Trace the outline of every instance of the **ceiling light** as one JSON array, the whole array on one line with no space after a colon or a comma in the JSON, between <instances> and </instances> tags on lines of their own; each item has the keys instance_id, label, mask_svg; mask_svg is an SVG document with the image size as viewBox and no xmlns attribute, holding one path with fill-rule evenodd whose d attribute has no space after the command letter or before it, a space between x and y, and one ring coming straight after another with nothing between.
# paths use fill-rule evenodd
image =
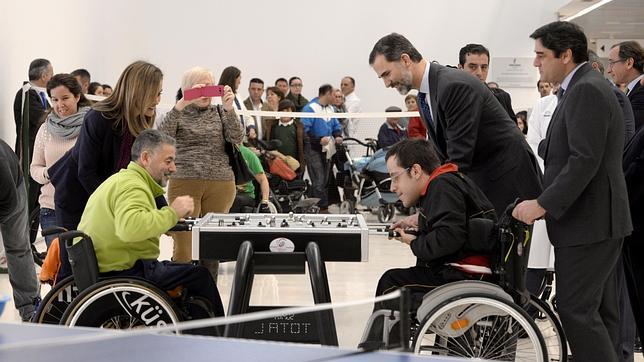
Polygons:
<instances>
[{"instance_id":1,"label":"ceiling light","mask_svg":"<svg viewBox=\"0 0 644 362\"><path fill-rule=\"evenodd\" d=\"M609 3L614 0L602 0L585 8L573 15L562 19L564 21L570 21L574 19L584 15L604 5Z\"/></svg>"}]
</instances>

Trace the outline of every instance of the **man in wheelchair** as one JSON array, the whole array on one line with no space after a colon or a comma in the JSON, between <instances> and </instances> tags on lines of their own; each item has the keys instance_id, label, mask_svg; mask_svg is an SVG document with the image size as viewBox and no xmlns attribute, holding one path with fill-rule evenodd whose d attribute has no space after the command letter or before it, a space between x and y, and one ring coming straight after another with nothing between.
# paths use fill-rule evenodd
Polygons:
<instances>
[{"instance_id":1,"label":"man in wheelchair","mask_svg":"<svg viewBox=\"0 0 644 362\"><path fill-rule=\"evenodd\" d=\"M390 269L381 276L376 289L376 296L385 294L402 287L408 288L412 295L412 314L420 304L423 295L436 287L450 282L469 279L486 280L490 277L490 260L495 241L493 231L496 218L494 207L479 188L468 178L459 172L455 164L448 163L441 165L432 145L426 140L408 139L394 144L386 155L387 166L391 179L391 191L395 192L406 208L416 206L420 212L394 224L389 228L394 230L395 239L408 245L417 259L416 266L402 269ZM397 309L397 301L388 304L376 305L375 309Z\"/></svg>"},{"instance_id":2,"label":"man in wheelchair","mask_svg":"<svg viewBox=\"0 0 644 362\"><path fill-rule=\"evenodd\" d=\"M253 213L257 211L260 213L270 213L269 204L270 187L269 182L259 158L248 148L240 144L239 149L254 179L243 185L238 185L234 202L229 212L234 213Z\"/></svg>"},{"instance_id":3,"label":"man in wheelchair","mask_svg":"<svg viewBox=\"0 0 644 362\"><path fill-rule=\"evenodd\" d=\"M209 272L205 267L157 260L159 256L159 236L175 226L180 219L192 213L194 205L191 196L179 196L171 205L157 209L155 198L163 195L168 178L175 170L175 140L157 130L144 130L136 139L132 147L132 160L127 168L110 177L98 187L89 199L79 225L79 229L92 238L99 270L102 276L140 277L167 291L173 290L204 298L210 302L214 316L224 316L223 306L216 285Z\"/></svg>"}]
</instances>

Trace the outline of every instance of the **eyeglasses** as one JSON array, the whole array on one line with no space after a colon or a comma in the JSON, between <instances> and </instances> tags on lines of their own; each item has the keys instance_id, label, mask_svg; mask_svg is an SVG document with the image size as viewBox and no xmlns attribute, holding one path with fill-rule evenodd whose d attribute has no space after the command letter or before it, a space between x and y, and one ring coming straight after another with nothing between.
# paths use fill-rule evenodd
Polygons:
<instances>
[{"instance_id":1,"label":"eyeglasses","mask_svg":"<svg viewBox=\"0 0 644 362\"><path fill-rule=\"evenodd\" d=\"M611 68L617 63L626 61L626 59L617 59L619 60L609 61L607 63L609 68Z\"/></svg>"},{"instance_id":2,"label":"eyeglasses","mask_svg":"<svg viewBox=\"0 0 644 362\"><path fill-rule=\"evenodd\" d=\"M304 85L302 84L292 84L289 86L294 87L301 87Z\"/></svg>"},{"instance_id":3,"label":"eyeglasses","mask_svg":"<svg viewBox=\"0 0 644 362\"><path fill-rule=\"evenodd\" d=\"M390 179L392 183L396 183L398 182L398 178L404 173L409 171L411 167L408 167L396 173L392 174L390 174Z\"/></svg>"}]
</instances>

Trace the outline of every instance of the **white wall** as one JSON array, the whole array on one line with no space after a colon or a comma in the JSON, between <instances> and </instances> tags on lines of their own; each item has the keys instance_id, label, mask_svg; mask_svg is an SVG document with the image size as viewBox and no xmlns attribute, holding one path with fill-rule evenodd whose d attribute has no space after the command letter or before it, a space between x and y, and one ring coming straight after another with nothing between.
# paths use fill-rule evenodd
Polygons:
<instances>
[{"instance_id":1,"label":"white wall","mask_svg":"<svg viewBox=\"0 0 644 362\"><path fill-rule=\"evenodd\" d=\"M124 67L134 60L143 59L158 65L165 73L163 103L171 104L183 71L191 66L200 65L213 69L216 79L225 66L234 65L242 70L242 96L246 97L247 82L252 77L259 77L271 85L276 78L298 75L304 80L304 96L312 98L321 84L330 83L337 87L343 75L351 75L356 79L357 91L363 102L363 111L381 111L391 104L403 105L403 99L395 90L385 89L368 64L368 55L373 45L381 36L394 31L406 35L425 57L443 64L456 64L460 47L467 43L482 43L490 49L492 56L532 56L533 41L527 36L539 26L556 19L556 11L566 0L519 1L513 0L493 0L477 1L457 0L407 1L403 2L379 0L365 1L330 0L322 2L295 0L269 1L222 1L202 0L175 2L113 0L99 1L64 0L55 2L39 0L0 2L0 137L12 145L15 137L12 106L15 93L27 75L28 64L33 58L42 57L51 60L55 72L68 72L83 67L89 70L94 80L113 85ZM535 89L505 89L511 92L516 110L530 107L538 96ZM375 128L375 120L362 122Z\"/></svg>"}]
</instances>

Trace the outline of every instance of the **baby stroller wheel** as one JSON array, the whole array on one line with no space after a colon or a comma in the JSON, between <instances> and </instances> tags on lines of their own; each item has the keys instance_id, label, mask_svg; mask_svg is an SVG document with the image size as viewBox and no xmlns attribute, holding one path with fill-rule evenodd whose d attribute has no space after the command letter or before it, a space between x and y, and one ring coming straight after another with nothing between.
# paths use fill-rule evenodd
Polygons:
<instances>
[{"instance_id":1,"label":"baby stroller wheel","mask_svg":"<svg viewBox=\"0 0 644 362\"><path fill-rule=\"evenodd\" d=\"M378 214L377 212L379 222L384 223L388 222L393 219L393 218L395 214L395 206L392 204L385 204L387 205L382 205L378 207Z\"/></svg>"},{"instance_id":2,"label":"baby stroller wheel","mask_svg":"<svg viewBox=\"0 0 644 362\"><path fill-rule=\"evenodd\" d=\"M356 213L355 201L351 200L344 200L340 205L340 213L343 214L352 214Z\"/></svg>"}]
</instances>

